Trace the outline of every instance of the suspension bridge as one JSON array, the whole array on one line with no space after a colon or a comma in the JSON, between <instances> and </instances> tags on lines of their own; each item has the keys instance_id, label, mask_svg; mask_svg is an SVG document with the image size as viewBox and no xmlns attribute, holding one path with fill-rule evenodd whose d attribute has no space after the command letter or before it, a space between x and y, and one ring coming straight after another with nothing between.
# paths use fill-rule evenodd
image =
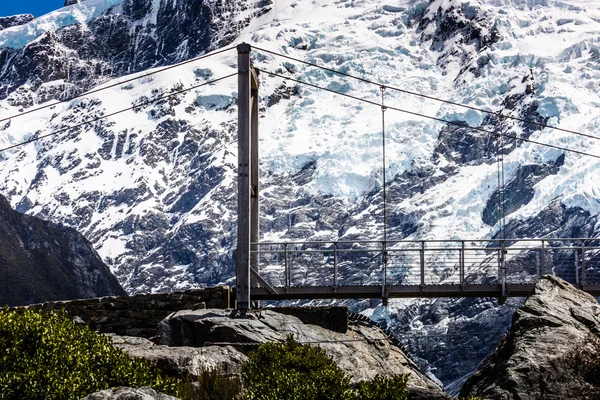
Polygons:
<instances>
[{"instance_id":1,"label":"suspension bridge","mask_svg":"<svg viewBox=\"0 0 600 400\"><path fill-rule=\"evenodd\" d=\"M391 90L477 111L503 119L530 124L596 140L600 137L442 99L386 85L255 46L256 51L285 59L379 87L381 94L381 102L350 95L274 72L255 68L251 61L252 46L243 43L237 46L238 71L205 82L157 96L144 102L44 134L38 133L25 141L0 149L0 153L43 139L68 132L72 129L92 125L101 120L237 76L238 80L238 223L235 267L237 308L243 311L251 307L254 300L379 298L386 302L388 298L439 297L496 297L500 298L528 296L541 274L556 274L592 295L600 296L600 238L527 238L517 239L504 237L504 173L502 140L514 140L599 159L600 155L589 153L580 149L565 147L423 114L385 104L385 93ZM383 229L378 240L352 240L261 242L259 228L260 173L259 168L259 74L284 79L378 107L381 111L382 131L382 161ZM385 117L387 111L399 112L457 126L496 138L499 200L498 212L500 228L496 239L448 240L389 240L387 232L386 192ZM74 96L67 100L52 102L0 119L4 122L139 79L144 78L236 49L225 48L214 52Z\"/></svg>"},{"instance_id":2,"label":"suspension bridge","mask_svg":"<svg viewBox=\"0 0 600 400\"><path fill-rule=\"evenodd\" d=\"M476 127L469 128L497 137L498 173L500 230L499 239L487 240L388 240L386 202L385 112L389 109L416 115L424 115L386 106L384 96L387 86L359 78L355 78L379 86L381 91L381 103L336 92L335 93L380 107L382 118L382 158L383 228L381 240L259 242L259 126L258 121L259 73L281 78L327 91L332 90L276 73L254 68L250 55L252 48L248 43L237 45L238 57L238 220L236 266L236 297L238 310L247 310L255 300L380 298L386 303L388 298L413 297L497 297L502 301L508 297L524 297L531 292L542 274L558 274L589 294L600 295L600 240L587 238L528 238L516 240L504 238L504 162L501 141L505 138L553 147L555 146ZM350 75L299 60L292 59L329 72ZM442 122L467 127L463 124L434 117L428 117ZM495 113L502 118L512 118L522 122L531 122ZM290 57L262 49L258 50L278 56ZM574 149L560 149L597 157Z\"/></svg>"}]
</instances>

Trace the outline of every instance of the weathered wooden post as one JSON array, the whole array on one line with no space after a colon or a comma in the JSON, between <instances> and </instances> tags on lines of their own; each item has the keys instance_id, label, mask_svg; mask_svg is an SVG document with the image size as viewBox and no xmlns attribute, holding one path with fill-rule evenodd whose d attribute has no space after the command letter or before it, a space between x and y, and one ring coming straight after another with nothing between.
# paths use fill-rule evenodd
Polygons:
<instances>
[{"instance_id":1,"label":"weathered wooden post","mask_svg":"<svg viewBox=\"0 0 600 400\"><path fill-rule=\"evenodd\" d=\"M258 198L259 185L258 140L258 76L251 63L250 58L251 46L245 42L237 46L238 54L238 224L236 262L236 298L238 310L244 312L250 308L251 282L251 270L253 266L257 272L257 254L250 251L258 249L251 243L257 243L259 239L258 220L259 203Z\"/></svg>"}]
</instances>

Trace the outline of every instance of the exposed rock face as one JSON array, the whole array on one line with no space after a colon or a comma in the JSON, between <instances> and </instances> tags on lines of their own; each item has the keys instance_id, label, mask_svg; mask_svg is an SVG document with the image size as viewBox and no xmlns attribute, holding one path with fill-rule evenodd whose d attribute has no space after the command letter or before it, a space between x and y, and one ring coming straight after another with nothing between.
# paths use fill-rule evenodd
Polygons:
<instances>
[{"instance_id":1,"label":"exposed rock face","mask_svg":"<svg viewBox=\"0 0 600 400\"><path fill-rule=\"evenodd\" d=\"M135 388L122 387L118 388L113 388L91 394L81 400L177 400L177 398L158 392L151 388L147 387Z\"/></svg>"},{"instance_id":2,"label":"exposed rock face","mask_svg":"<svg viewBox=\"0 0 600 400\"><path fill-rule=\"evenodd\" d=\"M125 295L124 291L108 268L102 261L90 243L74 229L44 221L36 217L24 215L14 211L2 196L0 197L0 305L23 305L37 302L117 295Z\"/></svg>"},{"instance_id":3,"label":"exposed rock face","mask_svg":"<svg viewBox=\"0 0 600 400\"><path fill-rule=\"evenodd\" d=\"M468 379L462 389L462 394L472 393L487 399L527 400L540 399L552 400L589 398L590 386L574 372L568 361L568 355L591 333L596 334L600 333L600 306L594 297L573 287L561 279L553 276L545 276L538 283L533 293L514 315L512 327L491 356L484 362L476 373Z\"/></svg>"},{"instance_id":4,"label":"exposed rock face","mask_svg":"<svg viewBox=\"0 0 600 400\"><path fill-rule=\"evenodd\" d=\"M292 334L300 343L310 343L322 347L345 372L355 381L371 379L378 373L388 375L409 374L409 389L414 399L446 399L443 390L419 370L416 364L398 347L390 342L383 331L365 322L354 322L350 324L346 333L335 332L313 325L304 324L296 317L267 310L262 310L248 313L247 318L233 318L227 310L188 310L175 313L161 322L159 328L160 344L168 346L183 346L180 351L186 360L181 367L188 369L191 364L203 362L205 356L201 353L208 349L209 354L218 354L218 365L229 357L233 365L227 368L234 373L245 358L241 355L234 357L229 356L235 351L245 354L256 348L257 344L272 341L283 341L287 335ZM120 346L133 355L143 355L146 351L144 357L166 363L178 358L174 355L164 356L165 346L145 346L133 348L123 342ZM226 347L219 350L211 348L211 344L223 343ZM195 352L188 348L199 347Z\"/></svg>"},{"instance_id":5,"label":"exposed rock face","mask_svg":"<svg viewBox=\"0 0 600 400\"><path fill-rule=\"evenodd\" d=\"M0 31L14 26L22 25L29 22L35 18L32 14L22 14L18 15L4 17L0 17Z\"/></svg>"}]
</instances>

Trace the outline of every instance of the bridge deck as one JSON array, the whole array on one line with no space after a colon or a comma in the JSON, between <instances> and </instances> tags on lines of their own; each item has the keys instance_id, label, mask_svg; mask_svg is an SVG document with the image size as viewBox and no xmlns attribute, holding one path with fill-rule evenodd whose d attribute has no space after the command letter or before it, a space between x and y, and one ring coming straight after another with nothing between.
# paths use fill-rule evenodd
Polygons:
<instances>
[{"instance_id":1,"label":"bridge deck","mask_svg":"<svg viewBox=\"0 0 600 400\"><path fill-rule=\"evenodd\" d=\"M500 284L496 285L443 285L424 285L415 285L386 286L384 294L380 285L360 286L341 286L335 287L327 286L283 287L271 288L277 293L273 293L266 288L251 288L251 300L278 300L301 299L331 299L335 298L342 299L381 298L383 297L396 298L428 298L451 297L502 297L502 288ZM527 297L534 288L535 284L506 284L506 297ZM594 296L600 296L600 284L574 284L573 286Z\"/></svg>"}]
</instances>

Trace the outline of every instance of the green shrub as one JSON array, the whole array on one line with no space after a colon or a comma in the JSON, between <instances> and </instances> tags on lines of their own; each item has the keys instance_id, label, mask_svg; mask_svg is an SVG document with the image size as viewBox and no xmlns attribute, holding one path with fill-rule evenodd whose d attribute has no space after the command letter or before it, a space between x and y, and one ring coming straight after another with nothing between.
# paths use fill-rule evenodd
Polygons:
<instances>
[{"instance_id":1,"label":"green shrub","mask_svg":"<svg viewBox=\"0 0 600 400\"><path fill-rule=\"evenodd\" d=\"M260 345L256 351L250 353L249 359L243 366L243 373L247 381L248 389L242 399L246 400L293 400L300 399L311 400L326 399L337 400L352 399L353 392L350 386L350 379L321 348L300 344L289 336L284 343L271 342Z\"/></svg>"},{"instance_id":2,"label":"green shrub","mask_svg":"<svg viewBox=\"0 0 600 400\"><path fill-rule=\"evenodd\" d=\"M406 386L407 376L384 377L378 374L373 380L352 385L349 378L321 348L308 345L302 345L289 336L284 343L268 343L260 345L256 351L250 353L249 359L243 366L243 372L249 388L241 399L246 400L402 400L406 399L408 392Z\"/></svg>"},{"instance_id":3,"label":"green shrub","mask_svg":"<svg viewBox=\"0 0 600 400\"><path fill-rule=\"evenodd\" d=\"M399 375L391 377L388 377L378 374L372 380L360 382L355 385L357 392L356 399L365 400L402 400L407 399L408 394L407 383L407 375Z\"/></svg>"},{"instance_id":4,"label":"green shrub","mask_svg":"<svg viewBox=\"0 0 600 400\"><path fill-rule=\"evenodd\" d=\"M186 383L180 395L182 399L191 400L232 400L238 398L243 389L241 379L238 377L225 376L215 369L204 370L199 374L197 379Z\"/></svg>"},{"instance_id":5,"label":"green shrub","mask_svg":"<svg viewBox=\"0 0 600 400\"><path fill-rule=\"evenodd\" d=\"M177 395L181 384L176 379L164 377L149 362L141 360L131 360L126 353L114 347L110 339L91 330L87 326L75 324L65 313L42 314L30 311L14 312L0 309L0 383L0 399L61 400L79 399L93 392L117 386L128 386L132 387L149 386L166 393Z\"/></svg>"}]
</instances>

